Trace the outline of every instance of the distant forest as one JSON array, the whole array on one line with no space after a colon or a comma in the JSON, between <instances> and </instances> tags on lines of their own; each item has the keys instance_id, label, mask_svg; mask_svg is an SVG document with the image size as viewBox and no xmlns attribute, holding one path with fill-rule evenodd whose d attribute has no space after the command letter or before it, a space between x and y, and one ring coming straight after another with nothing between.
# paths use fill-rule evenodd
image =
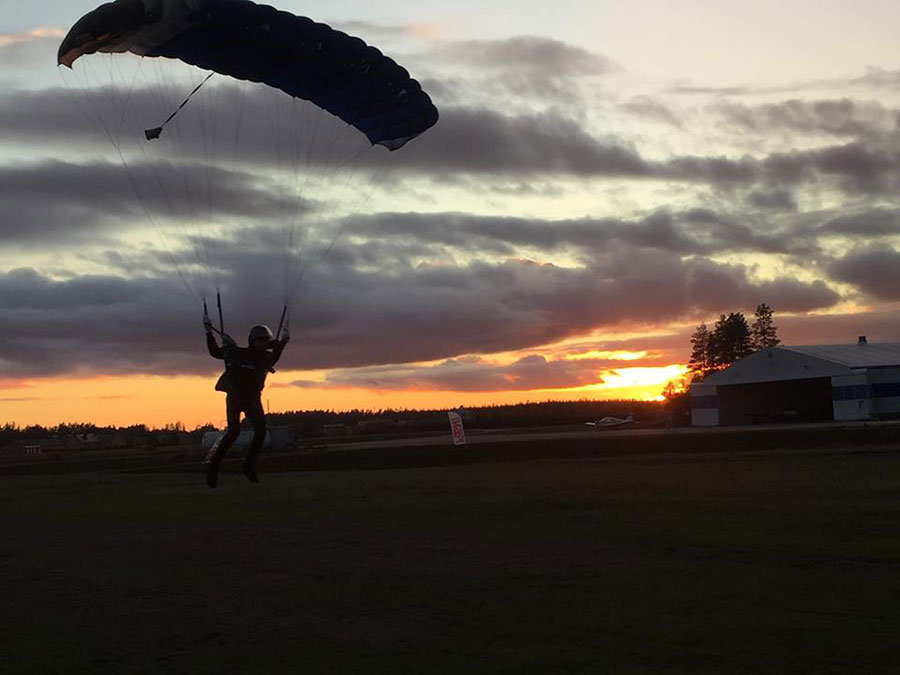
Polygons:
<instances>
[{"instance_id":1,"label":"distant forest","mask_svg":"<svg viewBox=\"0 0 900 675\"><path fill-rule=\"evenodd\" d=\"M680 414L665 403L625 400L583 401L553 401L455 409L462 414L467 429L519 428L583 424L607 416L624 417L631 414L638 426L659 426L683 423ZM294 428L300 437L316 437L326 435L367 436L387 434L425 433L449 431L447 410L354 410L342 412L329 410L296 411L268 414L269 426L288 426ZM33 425L23 427L10 423L0 426L0 446L54 440L67 448L88 447L148 447L199 442L204 432L216 429L212 424L202 425L190 431L179 422L157 429L138 424L124 427L101 426L90 424L64 424L48 427Z\"/></svg>"}]
</instances>

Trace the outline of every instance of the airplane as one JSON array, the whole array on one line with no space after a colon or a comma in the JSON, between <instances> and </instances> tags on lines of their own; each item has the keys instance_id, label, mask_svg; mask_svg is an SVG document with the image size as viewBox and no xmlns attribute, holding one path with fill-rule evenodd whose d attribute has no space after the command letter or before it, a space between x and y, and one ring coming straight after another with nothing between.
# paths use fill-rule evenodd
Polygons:
<instances>
[{"instance_id":1,"label":"airplane","mask_svg":"<svg viewBox=\"0 0 900 675\"><path fill-rule=\"evenodd\" d=\"M587 422L586 425L596 427L594 428L601 429L626 425L634 422L633 416L629 414L626 418L606 417L594 422Z\"/></svg>"}]
</instances>

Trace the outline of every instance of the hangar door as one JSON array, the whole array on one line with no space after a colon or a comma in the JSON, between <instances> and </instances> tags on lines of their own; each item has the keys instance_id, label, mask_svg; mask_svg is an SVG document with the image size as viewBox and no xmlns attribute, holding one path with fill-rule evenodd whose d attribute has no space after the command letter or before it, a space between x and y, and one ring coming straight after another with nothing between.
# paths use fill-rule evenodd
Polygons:
<instances>
[{"instance_id":1,"label":"hangar door","mask_svg":"<svg viewBox=\"0 0 900 675\"><path fill-rule=\"evenodd\" d=\"M719 424L727 425L754 424L799 421L825 421L833 419L831 377L719 386L717 390L719 401Z\"/></svg>"}]
</instances>

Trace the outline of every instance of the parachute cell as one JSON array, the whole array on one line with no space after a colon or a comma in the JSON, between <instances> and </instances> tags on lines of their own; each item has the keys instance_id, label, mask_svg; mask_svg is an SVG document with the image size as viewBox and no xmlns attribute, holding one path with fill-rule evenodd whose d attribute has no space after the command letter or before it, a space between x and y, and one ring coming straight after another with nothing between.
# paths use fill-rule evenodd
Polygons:
<instances>
[{"instance_id":1,"label":"parachute cell","mask_svg":"<svg viewBox=\"0 0 900 675\"><path fill-rule=\"evenodd\" d=\"M245 0L115 0L88 13L73 26L59 47L58 64L70 66L82 55L100 52L112 53L131 52L140 56L165 57L242 80L264 83L297 98L308 100L364 133L371 143L395 150L433 126L438 121L438 112L429 97L403 67L362 40L312 20Z\"/></svg>"}]
</instances>

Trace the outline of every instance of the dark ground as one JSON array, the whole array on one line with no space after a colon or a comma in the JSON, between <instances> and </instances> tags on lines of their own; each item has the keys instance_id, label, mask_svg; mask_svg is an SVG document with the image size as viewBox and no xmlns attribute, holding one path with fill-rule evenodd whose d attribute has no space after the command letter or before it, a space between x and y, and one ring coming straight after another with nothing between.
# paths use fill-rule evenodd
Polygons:
<instances>
[{"instance_id":1,"label":"dark ground","mask_svg":"<svg viewBox=\"0 0 900 675\"><path fill-rule=\"evenodd\" d=\"M730 446L677 448L688 439L674 439L665 447L632 452L627 441L591 453L556 443L562 457L509 462L488 454L486 463L454 464L438 455L424 468L426 449L381 453L382 470L331 469L315 454L269 456L258 487L231 473L223 474L218 491L209 491L182 452L128 459L95 456L93 461L35 461L26 473L21 462L2 465L0 479L1 671L13 673L147 672L222 673L897 673L900 658L900 457L891 438L859 437L865 443L783 443L785 450ZM547 453L522 447L524 457Z\"/></svg>"}]
</instances>

